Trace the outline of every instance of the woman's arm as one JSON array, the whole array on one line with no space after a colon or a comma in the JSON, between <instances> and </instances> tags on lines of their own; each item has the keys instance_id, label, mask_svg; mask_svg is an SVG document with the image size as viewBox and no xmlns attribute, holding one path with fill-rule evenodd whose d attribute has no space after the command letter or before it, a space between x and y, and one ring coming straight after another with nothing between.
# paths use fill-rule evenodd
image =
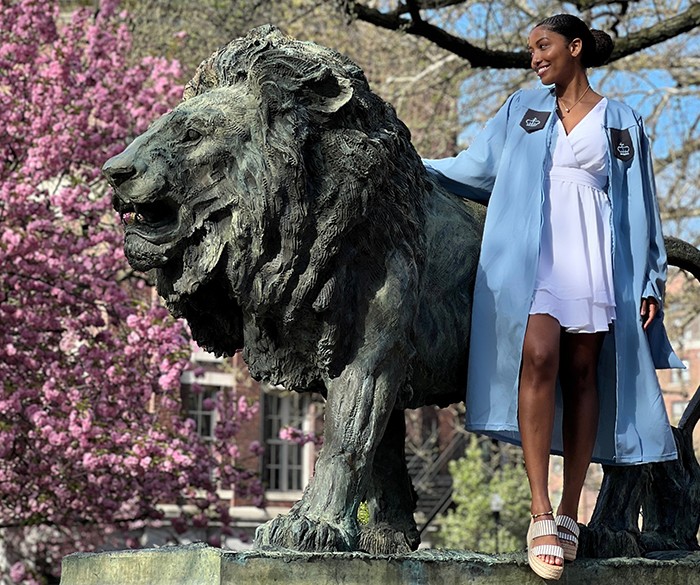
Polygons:
<instances>
[{"instance_id":1,"label":"woman's arm","mask_svg":"<svg viewBox=\"0 0 700 585\"><path fill-rule=\"evenodd\" d=\"M440 159L422 159L426 168L447 190L461 197L486 203L490 197L503 151L505 147L511 109L513 104L519 97L520 92L516 92L508 98L506 102L478 135L469 148L461 152L455 157Z\"/></svg>"},{"instance_id":2,"label":"woman's arm","mask_svg":"<svg viewBox=\"0 0 700 585\"><path fill-rule=\"evenodd\" d=\"M667 257L663 237L659 208L657 198L651 154L651 150L648 138L644 129L644 125L640 121L640 140L641 148L640 159L645 203L649 229L649 249L647 263L646 283L643 288L643 298L653 298L661 305L663 301L667 271Z\"/></svg>"},{"instance_id":3,"label":"woman's arm","mask_svg":"<svg viewBox=\"0 0 700 585\"><path fill-rule=\"evenodd\" d=\"M645 331L662 308L667 274L667 257L664 243L655 183L650 143L645 131L643 123L640 119L640 143L641 147L640 158L644 202L648 219L649 231L649 247L646 274L646 281L643 287L641 307L641 315L643 327Z\"/></svg>"}]
</instances>

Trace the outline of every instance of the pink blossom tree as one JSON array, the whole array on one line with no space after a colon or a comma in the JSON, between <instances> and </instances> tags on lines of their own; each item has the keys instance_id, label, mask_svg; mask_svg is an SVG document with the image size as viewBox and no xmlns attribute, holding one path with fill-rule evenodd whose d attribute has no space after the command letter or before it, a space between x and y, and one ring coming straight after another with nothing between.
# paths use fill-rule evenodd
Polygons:
<instances>
[{"instance_id":1,"label":"pink blossom tree","mask_svg":"<svg viewBox=\"0 0 700 585\"><path fill-rule=\"evenodd\" d=\"M157 504L176 503L184 512L173 525L184 531L190 522L200 527L213 519L227 525L228 503L218 501L216 486L261 494L256 477L239 469L242 448L233 446L240 424L255 414L255 407L231 397L219 401L222 420L213 449L198 437L192 421L181 417L179 377L188 364L189 340L184 324L174 321L154 299L147 283L130 272L122 254L122 239L100 171L101 165L180 97L178 63L150 57L129 65L129 34L116 0L102 0L98 14L83 9L60 19L57 0L0 0L0 530L1 582L36 584L48 582L59 570L58 562L65 553L99 547L109 534L131 530L163 518Z\"/></svg>"},{"instance_id":2,"label":"pink blossom tree","mask_svg":"<svg viewBox=\"0 0 700 585\"><path fill-rule=\"evenodd\" d=\"M302 429L290 426L285 426L280 429L278 435L280 439L287 441L292 444L302 446L308 443L312 443L315 447L321 447L323 444L323 436L313 431L305 431Z\"/></svg>"}]
</instances>

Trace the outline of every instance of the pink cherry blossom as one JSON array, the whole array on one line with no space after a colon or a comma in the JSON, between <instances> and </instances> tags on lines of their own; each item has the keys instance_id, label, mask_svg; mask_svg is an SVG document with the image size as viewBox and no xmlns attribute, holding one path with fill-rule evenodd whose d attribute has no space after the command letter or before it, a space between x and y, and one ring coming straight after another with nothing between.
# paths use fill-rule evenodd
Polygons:
<instances>
[{"instance_id":1,"label":"pink cherry blossom","mask_svg":"<svg viewBox=\"0 0 700 585\"><path fill-rule=\"evenodd\" d=\"M323 442L323 437L313 432L307 432L300 429L289 426L280 428L278 435L280 439L299 445L303 445L307 443L312 443L317 446L322 446Z\"/></svg>"},{"instance_id":2,"label":"pink cherry blossom","mask_svg":"<svg viewBox=\"0 0 700 585\"><path fill-rule=\"evenodd\" d=\"M178 504L184 513L172 523L178 533L194 525L228 524L228 508L216 497L218 486L263 502L259 477L243 472L235 443L240 426L257 412L257 403L222 392L212 405L219 411L215 440L209 444L197 435L194 423L181 415L180 376L189 365L189 334L183 322L174 321L125 262L121 228L111 208L110 193L100 173L101 165L181 98L179 63L154 56L133 62L126 15L118 12L118 0L101 0L99 10L83 9L59 18L58 0L2 0L0 15L0 197L0 557L5 557L12 582L38 585L59 574L61 557L70 552L126 543L119 535L164 520L159 503ZM195 518L184 512L195 501L205 502Z\"/></svg>"},{"instance_id":3,"label":"pink cherry blossom","mask_svg":"<svg viewBox=\"0 0 700 585\"><path fill-rule=\"evenodd\" d=\"M26 576L26 568L23 563L19 562L14 563L10 569L10 578L13 583L21 583L25 580Z\"/></svg>"}]
</instances>

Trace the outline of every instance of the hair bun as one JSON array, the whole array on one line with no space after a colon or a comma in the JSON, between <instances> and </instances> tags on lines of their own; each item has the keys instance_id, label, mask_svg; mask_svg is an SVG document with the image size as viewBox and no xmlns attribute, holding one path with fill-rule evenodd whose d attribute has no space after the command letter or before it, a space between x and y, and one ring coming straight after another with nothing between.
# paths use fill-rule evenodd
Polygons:
<instances>
[{"instance_id":1,"label":"hair bun","mask_svg":"<svg viewBox=\"0 0 700 585\"><path fill-rule=\"evenodd\" d=\"M586 66L594 66L592 67L603 65L608 59L612 53L614 46L614 42L610 35L598 29L589 29L592 35L595 43L595 50L590 52L587 56L587 61Z\"/></svg>"}]
</instances>

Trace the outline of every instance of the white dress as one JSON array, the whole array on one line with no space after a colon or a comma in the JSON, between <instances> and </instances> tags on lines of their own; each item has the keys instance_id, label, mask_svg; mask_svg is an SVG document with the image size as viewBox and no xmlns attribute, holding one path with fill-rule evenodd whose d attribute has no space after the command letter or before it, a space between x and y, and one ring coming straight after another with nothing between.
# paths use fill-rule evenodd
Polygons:
<instances>
[{"instance_id":1,"label":"white dress","mask_svg":"<svg viewBox=\"0 0 700 585\"><path fill-rule=\"evenodd\" d=\"M557 121L558 135L550 172L545 188L541 242L536 283L530 314L548 314L557 319L562 327L572 333L589 333L608 330L615 317L615 306L612 264L611 208L606 192L608 173L607 142L603 124L607 99L602 99L567 135L561 120Z\"/></svg>"}]
</instances>

